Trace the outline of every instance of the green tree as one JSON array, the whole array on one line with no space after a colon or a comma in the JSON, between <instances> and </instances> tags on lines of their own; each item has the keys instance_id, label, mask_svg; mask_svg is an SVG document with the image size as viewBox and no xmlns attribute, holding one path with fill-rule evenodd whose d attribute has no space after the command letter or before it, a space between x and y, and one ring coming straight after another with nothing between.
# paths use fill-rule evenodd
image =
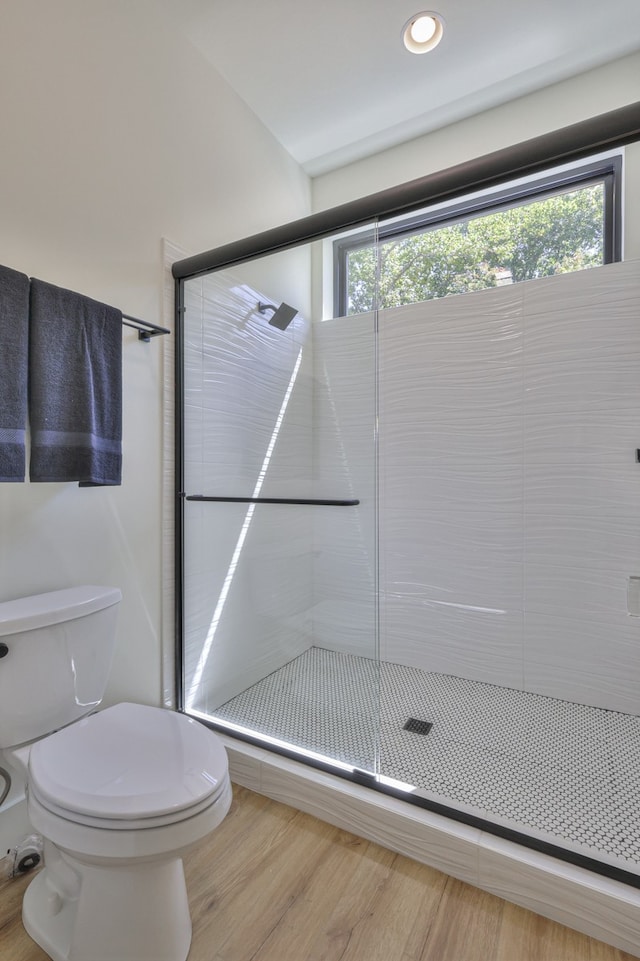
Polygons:
<instances>
[{"instance_id":1,"label":"green tree","mask_svg":"<svg viewBox=\"0 0 640 961\"><path fill-rule=\"evenodd\" d=\"M353 250L348 256L348 313L353 314L373 309L377 302L380 307L398 306L494 286L500 283L522 281L597 265L603 263L603 187L597 184L463 221L403 236L372 246Z\"/></svg>"}]
</instances>

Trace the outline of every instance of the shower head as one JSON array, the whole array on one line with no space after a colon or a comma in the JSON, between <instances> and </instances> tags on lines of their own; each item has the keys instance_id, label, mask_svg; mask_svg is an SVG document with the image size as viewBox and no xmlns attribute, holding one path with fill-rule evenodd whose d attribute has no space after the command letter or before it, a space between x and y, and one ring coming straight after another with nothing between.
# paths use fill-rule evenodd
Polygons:
<instances>
[{"instance_id":1,"label":"shower head","mask_svg":"<svg viewBox=\"0 0 640 961\"><path fill-rule=\"evenodd\" d=\"M269 320L269 324L283 331L287 328L298 312L296 309L283 302L276 309L275 305L259 302L258 307L259 312L263 314L266 310L270 310L274 312L272 316Z\"/></svg>"}]
</instances>

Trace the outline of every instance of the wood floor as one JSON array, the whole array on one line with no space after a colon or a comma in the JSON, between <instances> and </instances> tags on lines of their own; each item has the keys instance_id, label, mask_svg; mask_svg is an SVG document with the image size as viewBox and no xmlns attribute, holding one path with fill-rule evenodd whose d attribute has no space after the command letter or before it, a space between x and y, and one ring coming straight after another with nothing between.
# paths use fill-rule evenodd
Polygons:
<instances>
[{"instance_id":1,"label":"wood floor","mask_svg":"<svg viewBox=\"0 0 640 961\"><path fill-rule=\"evenodd\" d=\"M593 940L302 813L236 786L231 811L206 844L190 854L185 863L193 923L193 939L189 961L635 961L632 956ZM21 897L30 878L24 877L0 886L0 960L5 961L47 961L47 957L24 932L20 918Z\"/></svg>"}]
</instances>

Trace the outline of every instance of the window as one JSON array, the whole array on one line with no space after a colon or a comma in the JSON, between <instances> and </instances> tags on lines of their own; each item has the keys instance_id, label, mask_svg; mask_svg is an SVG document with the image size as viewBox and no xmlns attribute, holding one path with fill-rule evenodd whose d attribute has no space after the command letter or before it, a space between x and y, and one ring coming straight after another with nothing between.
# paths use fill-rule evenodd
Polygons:
<instances>
[{"instance_id":1,"label":"window","mask_svg":"<svg viewBox=\"0 0 640 961\"><path fill-rule=\"evenodd\" d=\"M502 188L497 192L473 197L379 225L376 243L370 230L334 241L334 295L336 316L350 315L382 307L392 307L591 267L621 259L620 186L621 157L615 157Z\"/></svg>"}]
</instances>

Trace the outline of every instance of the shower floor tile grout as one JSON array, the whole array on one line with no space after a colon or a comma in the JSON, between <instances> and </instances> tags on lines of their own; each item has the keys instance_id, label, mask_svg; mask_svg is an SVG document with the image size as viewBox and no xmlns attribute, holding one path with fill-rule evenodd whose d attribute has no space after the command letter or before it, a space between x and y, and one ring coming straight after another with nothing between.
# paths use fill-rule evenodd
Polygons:
<instances>
[{"instance_id":1,"label":"shower floor tile grout","mask_svg":"<svg viewBox=\"0 0 640 961\"><path fill-rule=\"evenodd\" d=\"M214 720L227 721L358 768L372 771L378 751L380 775L412 786L418 794L629 871L640 872L640 820L637 809L640 792L640 719L634 716L461 678L314 647L210 713ZM410 717L433 725L427 735L402 729Z\"/></svg>"}]
</instances>

